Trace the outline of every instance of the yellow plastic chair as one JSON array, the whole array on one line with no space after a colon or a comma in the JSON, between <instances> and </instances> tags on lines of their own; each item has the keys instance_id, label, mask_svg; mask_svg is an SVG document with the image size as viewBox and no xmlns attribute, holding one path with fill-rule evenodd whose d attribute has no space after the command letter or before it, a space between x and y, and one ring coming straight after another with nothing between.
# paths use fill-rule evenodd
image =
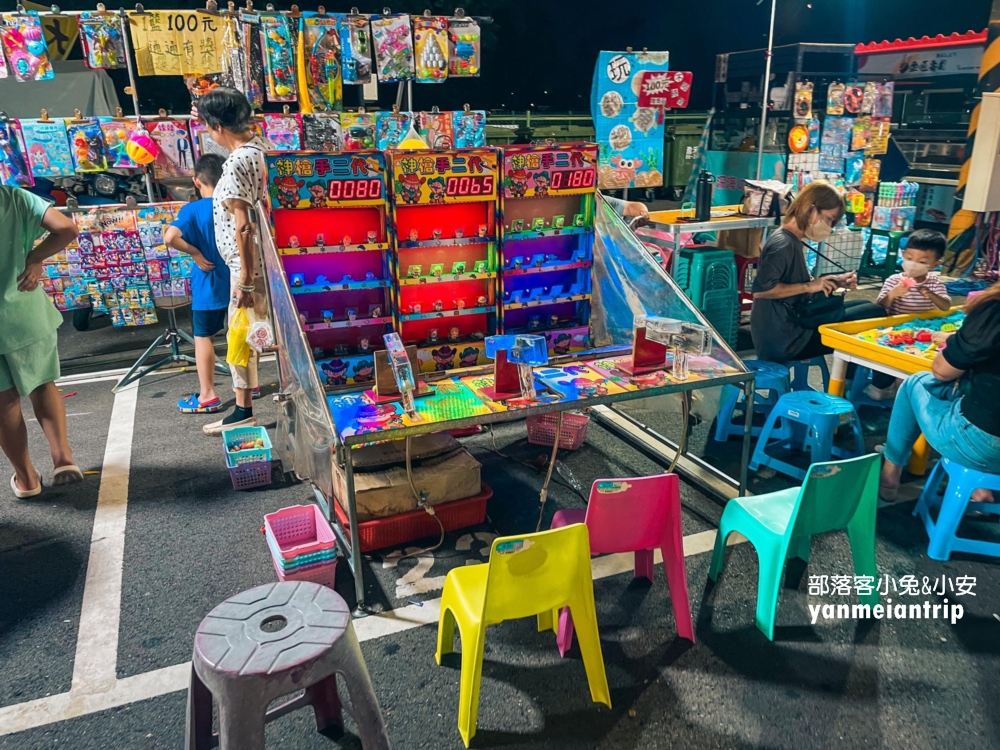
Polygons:
<instances>
[{"instance_id":1,"label":"yellow plastic chair","mask_svg":"<svg viewBox=\"0 0 1000 750\"><path fill-rule=\"evenodd\" d=\"M486 627L509 620L542 615L548 618L553 610L570 607L593 701L612 707L598 632L591 568L588 530L584 524L574 524L557 529L494 540L488 564L453 569L447 574L440 609L436 662L440 665L443 656L453 652L455 626L457 622L462 645L461 679L458 724L463 741L468 746L476 730Z\"/></svg>"}]
</instances>

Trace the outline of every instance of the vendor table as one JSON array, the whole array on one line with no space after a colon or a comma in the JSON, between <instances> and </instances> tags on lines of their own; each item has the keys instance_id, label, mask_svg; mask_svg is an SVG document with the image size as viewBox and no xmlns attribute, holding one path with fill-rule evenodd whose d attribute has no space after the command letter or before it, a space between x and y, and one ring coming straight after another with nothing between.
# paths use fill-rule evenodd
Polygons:
<instances>
[{"instance_id":1,"label":"vendor table","mask_svg":"<svg viewBox=\"0 0 1000 750\"><path fill-rule=\"evenodd\" d=\"M713 207L712 211L719 214L732 212L731 216L721 216L703 222L687 221L680 221L681 211L674 210L651 212L649 215L650 225L659 230L669 232L674 237L670 263L677 257L681 248L681 233L712 232L762 228L765 230L763 240L766 240L769 230L777 225L776 217L753 217L740 214L741 205Z\"/></svg>"},{"instance_id":2,"label":"vendor table","mask_svg":"<svg viewBox=\"0 0 1000 750\"><path fill-rule=\"evenodd\" d=\"M894 327L914 320L944 317L955 312L960 308L953 308L947 311L935 311L826 325L820 327L822 343L833 349L834 362L830 378L829 393L843 397L848 365L854 364L901 378L931 369L933 358L908 354L902 351L859 338L856 334L876 328ZM908 468L912 474L923 475L926 471L929 447L922 435L913 450Z\"/></svg>"}]
</instances>

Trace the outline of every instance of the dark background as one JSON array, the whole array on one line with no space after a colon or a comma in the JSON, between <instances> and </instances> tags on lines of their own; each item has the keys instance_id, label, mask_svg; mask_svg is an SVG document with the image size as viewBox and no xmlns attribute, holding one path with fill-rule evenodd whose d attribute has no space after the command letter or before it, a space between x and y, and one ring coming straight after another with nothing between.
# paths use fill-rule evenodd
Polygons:
<instances>
[{"instance_id":1,"label":"dark background","mask_svg":"<svg viewBox=\"0 0 1000 750\"><path fill-rule=\"evenodd\" d=\"M468 102L473 108L588 112L593 67L598 50L620 50L628 46L670 51L672 69L694 71L693 110L710 107L716 54L766 47L771 0L706 0L670 1L602 0L459 0L469 15L493 16L494 24L484 27L484 64L481 78L435 84L414 84L415 109L455 109ZM855 43L984 29L988 22L991 0L777 0L775 45L799 42ZM157 77L138 80L143 114L154 114L159 107L186 114L189 100L180 78ZM436 0L415 0L390 6L394 12L451 14L455 6ZM194 9L205 5L185 0L147 0L145 8ZM380 104L387 107L395 100L396 86L383 86ZM63 0L62 9L93 9L94 2ZM344 88L347 107L361 103L349 86ZM327 12L348 12L350 7L326 3ZM298 4L302 10L316 10L318 2L307 0ZM359 5L361 12L379 13L383 6ZM114 72L116 83L124 86L124 72ZM119 91L124 107L129 98ZM278 10L291 6L279 2Z\"/></svg>"}]
</instances>

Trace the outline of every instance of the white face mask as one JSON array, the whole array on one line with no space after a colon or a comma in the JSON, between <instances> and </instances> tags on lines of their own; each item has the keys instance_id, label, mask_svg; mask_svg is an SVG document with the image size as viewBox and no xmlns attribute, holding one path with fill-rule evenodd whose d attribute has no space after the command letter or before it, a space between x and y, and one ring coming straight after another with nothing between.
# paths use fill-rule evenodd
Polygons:
<instances>
[{"instance_id":1,"label":"white face mask","mask_svg":"<svg viewBox=\"0 0 1000 750\"><path fill-rule=\"evenodd\" d=\"M823 242L828 239L832 231L832 227L821 218L808 226L804 233L807 238L816 242Z\"/></svg>"},{"instance_id":2,"label":"white face mask","mask_svg":"<svg viewBox=\"0 0 1000 750\"><path fill-rule=\"evenodd\" d=\"M915 261L904 260L902 264L903 270L905 275L913 278L920 277L927 275L931 269L927 264Z\"/></svg>"}]
</instances>

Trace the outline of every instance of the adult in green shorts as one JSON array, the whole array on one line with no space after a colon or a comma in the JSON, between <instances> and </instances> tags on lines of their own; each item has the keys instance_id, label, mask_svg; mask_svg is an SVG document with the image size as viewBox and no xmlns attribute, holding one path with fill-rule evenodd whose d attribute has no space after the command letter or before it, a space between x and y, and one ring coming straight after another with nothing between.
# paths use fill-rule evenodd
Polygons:
<instances>
[{"instance_id":1,"label":"adult in green shorts","mask_svg":"<svg viewBox=\"0 0 1000 750\"><path fill-rule=\"evenodd\" d=\"M67 437L66 415L62 397L54 382L60 375L56 330L63 319L40 285L43 274L42 261L64 249L78 234L71 219L54 209L42 198L19 188L0 186L0 447L14 468L9 487L18 498L34 497L42 491L42 481L29 456L26 426L21 407L21 398L27 396L49 444L54 467L53 485L82 481L84 475L75 464ZM35 247L34 242L47 232L47 236Z\"/></svg>"}]
</instances>

